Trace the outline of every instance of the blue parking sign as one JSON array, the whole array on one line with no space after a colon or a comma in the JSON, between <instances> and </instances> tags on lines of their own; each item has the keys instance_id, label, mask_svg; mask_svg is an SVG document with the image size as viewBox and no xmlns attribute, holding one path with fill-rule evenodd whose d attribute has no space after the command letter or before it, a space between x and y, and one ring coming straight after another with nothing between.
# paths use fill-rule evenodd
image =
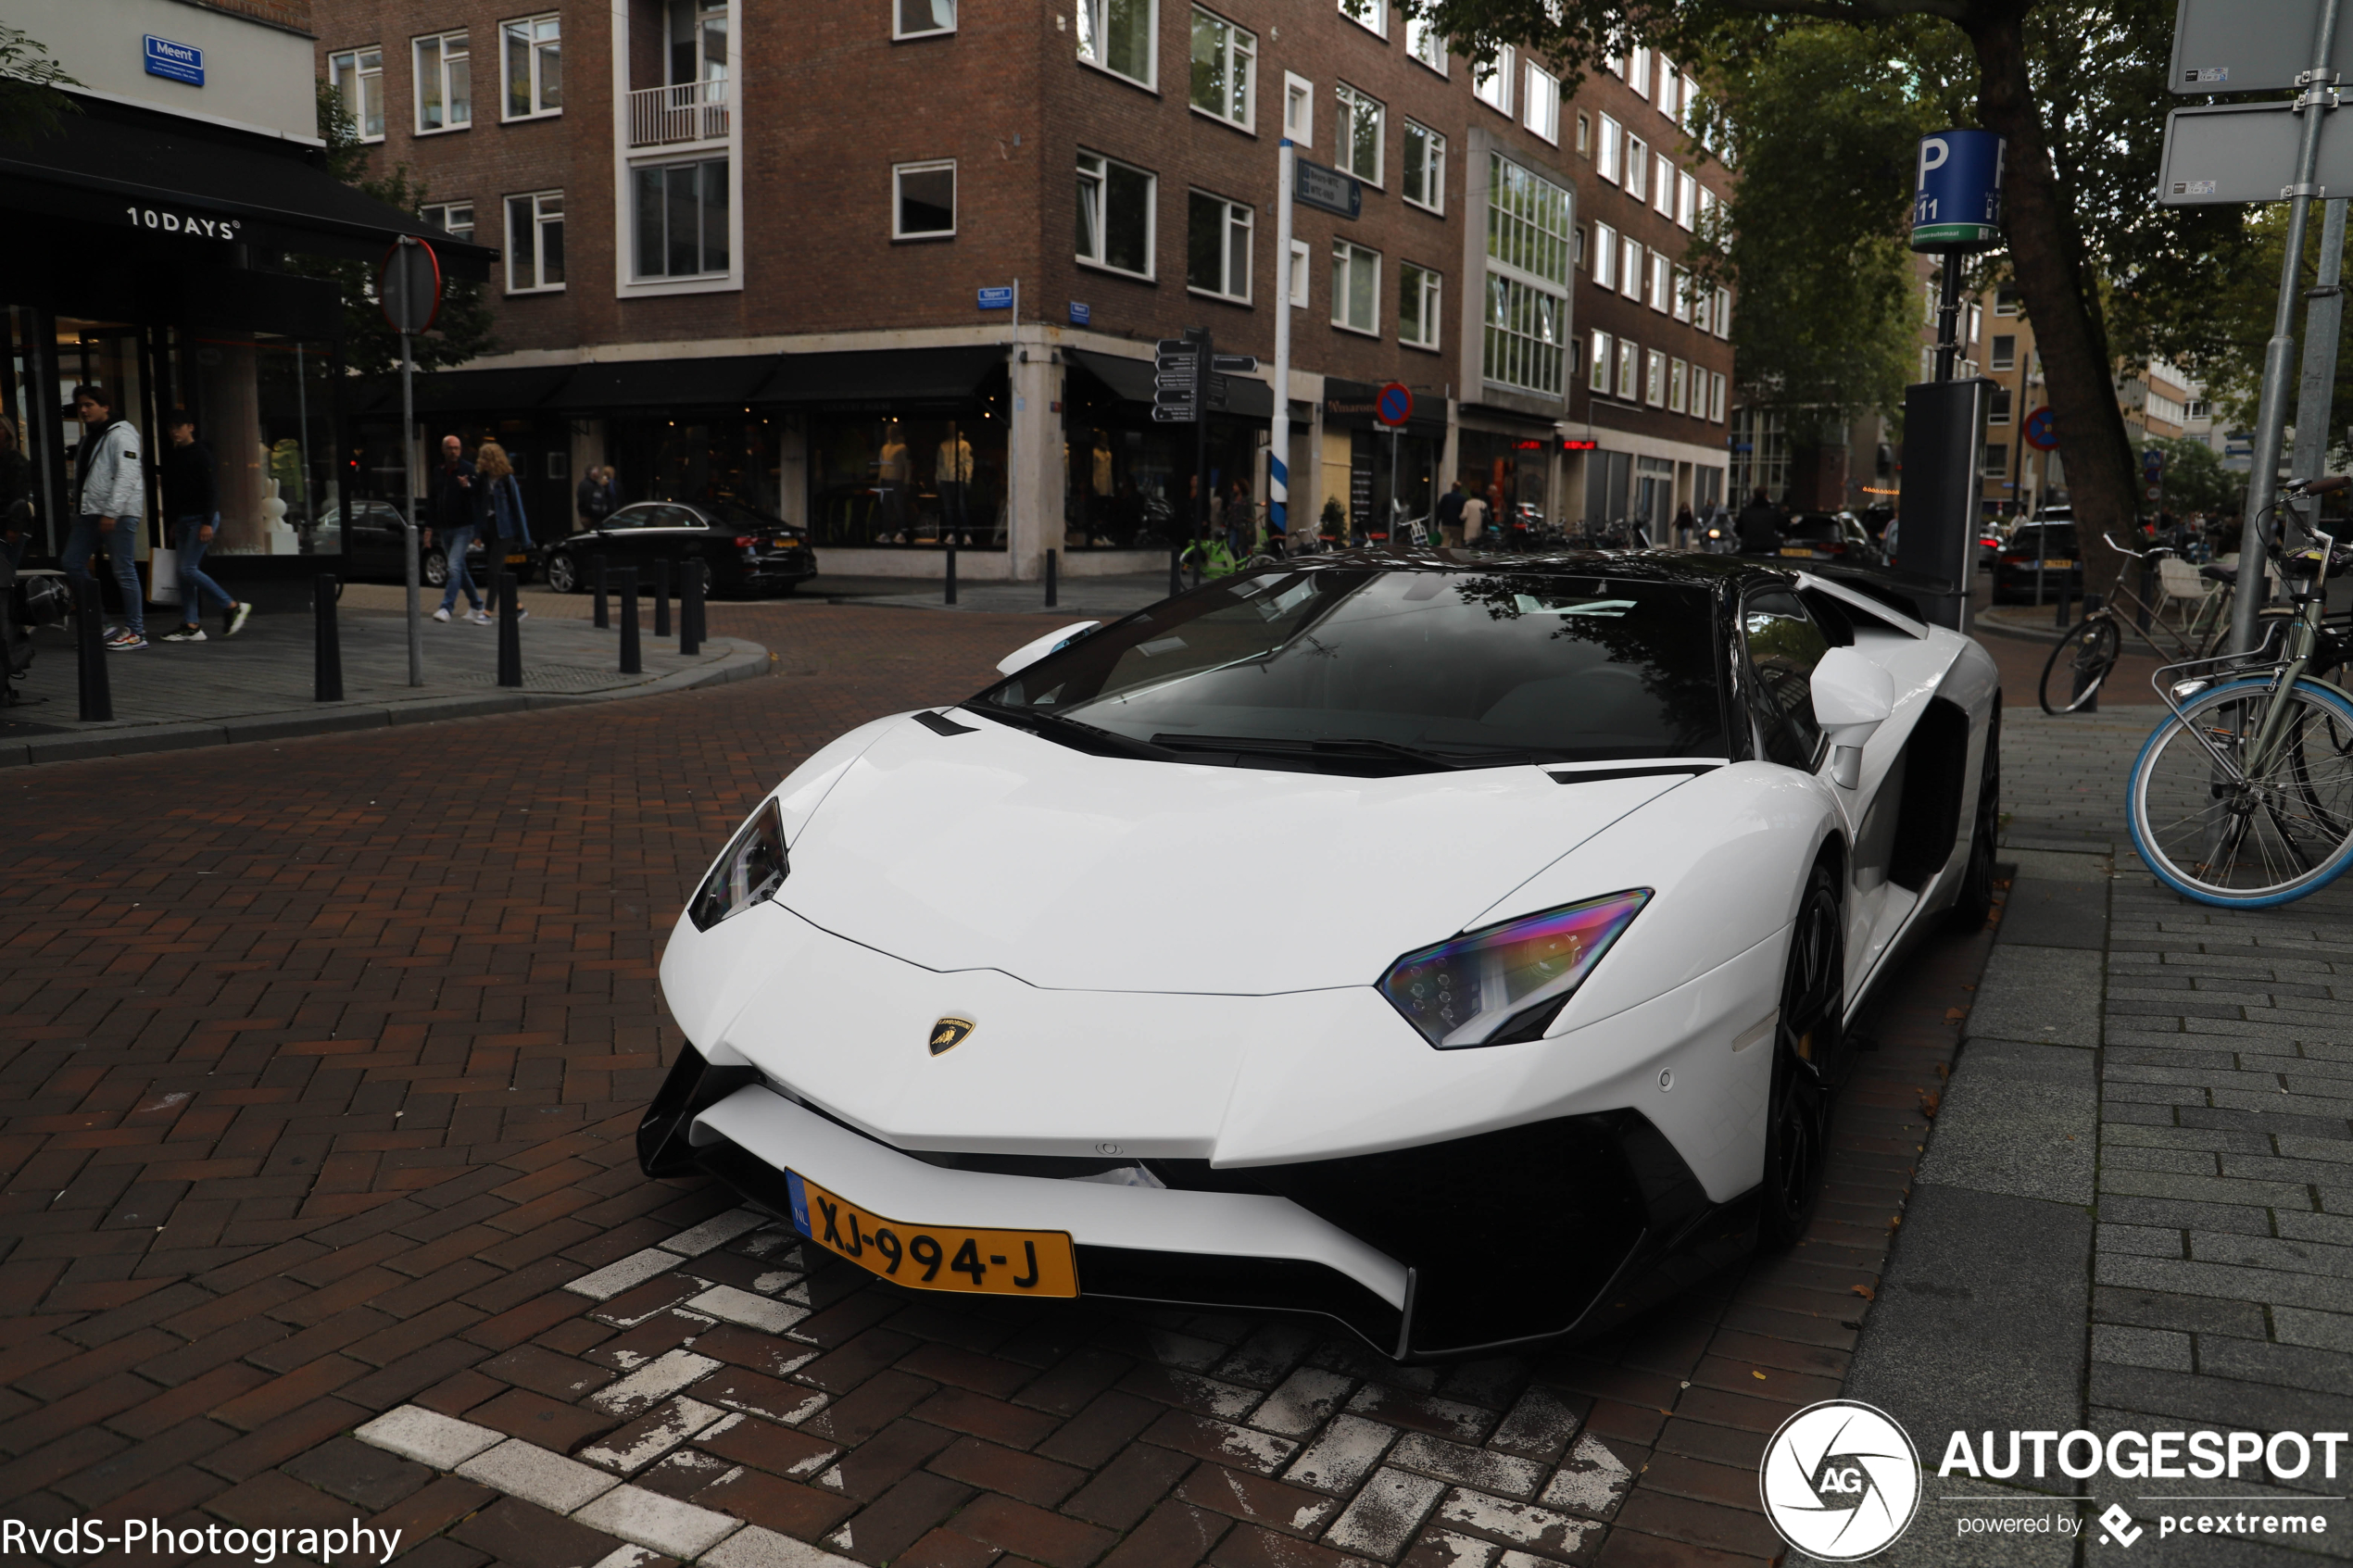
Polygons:
<instances>
[{"instance_id":1,"label":"blue parking sign","mask_svg":"<svg viewBox=\"0 0 2353 1568\"><path fill-rule=\"evenodd\" d=\"M1914 250L1985 248L2001 244L2002 201L2001 187L2005 138L1989 131L1950 130L1919 138L1916 161L1916 189L1910 244Z\"/></svg>"}]
</instances>

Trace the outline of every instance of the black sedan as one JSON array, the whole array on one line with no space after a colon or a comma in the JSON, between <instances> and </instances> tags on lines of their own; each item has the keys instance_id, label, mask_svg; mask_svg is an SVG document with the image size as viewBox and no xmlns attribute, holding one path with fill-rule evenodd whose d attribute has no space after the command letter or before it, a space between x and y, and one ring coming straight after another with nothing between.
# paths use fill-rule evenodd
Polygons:
<instances>
[{"instance_id":1,"label":"black sedan","mask_svg":"<svg viewBox=\"0 0 2353 1568\"><path fill-rule=\"evenodd\" d=\"M355 580L406 581L404 520L398 508L380 500L360 499L343 507L328 508L322 515L313 547L323 556L340 551L346 574ZM420 571L422 583L437 590L447 585L448 575L447 556L431 528L421 528ZM508 541L503 566L524 583L533 581L540 570L542 550L529 542ZM468 573L477 584L486 586L495 563L479 531L467 550Z\"/></svg>"},{"instance_id":2,"label":"black sedan","mask_svg":"<svg viewBox=\"0 0 2353 1568\"><path fill-rule=\"evenodd\" d=\"M641 589L650 587L655 561L669 560L673 586L682 582L681 568L690 559L703 562L711 593L723 596L784 595L819 572L805 530L730 501L693 502L654 501L624 506L594 529L576 533L550 546L545 561L548 586L562 594L585 591L594 585L598 560L609 570L635 569Z\"/></svg>"},{"instance_id":3,"label":"black sedan","mask_svg":"<svg viewBox=\"0 0 2353 1568\"><path fill-rule=\"evenodd\" d=\"M2056 601L2063 590L2070 596L2080 596L2082 590L2082 563L2079 553L2076 525L2071 521L2032 521L2020 523L2005 541L1994 562L1993 603L2035 601L2039 569L2042 600Z\"/></svg>"},{"instance_id":4,"label":"black sedan","mask_svg":"<svg viewBox=\"0 0 2353 1568\"><path fill-rule=\"evenodd\" d=\"M1850 513L1814 512L1798 514L1782 522L1780 556L1799 562L1818 562L1851 565L1874 565L1880 562L1880 551L1859 520Z\"/></svg>"}]
</instances>

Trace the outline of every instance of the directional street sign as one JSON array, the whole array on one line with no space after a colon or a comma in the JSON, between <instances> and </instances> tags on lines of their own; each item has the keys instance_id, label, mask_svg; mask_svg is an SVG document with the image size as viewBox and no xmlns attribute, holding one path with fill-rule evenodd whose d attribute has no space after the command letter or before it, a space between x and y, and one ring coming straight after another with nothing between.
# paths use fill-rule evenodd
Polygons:
<instances>
[{"instance_id":1,"label":"directional street sign","mask_svg":"<svg viewBox=\"0 0 2353 1568\"><path fill-rule=\"evenodd\" d=\"M1156 343L1153 416L1155 422L1192 422L1200 417L1202 373L1201 345L1189 339L1162 339Z\"/></svg>"},{"instance_id":2,"label":"directional street sign","mask_svg":"<svg viewBox=\"0 0 2353 1568\"><path fill-rule=\"evenodd\" d=\"M2274 202L2290 198L2296 179L2303 121L2288 102L2202 106L2173 110L2168 115L2158 200L2162 207ZM2322 119L2315 182L2327 194L2353 194L2353 122L2331 113Z\"/></svg>"},{"instance_id":3,"label":"directional street sign","mask_svg":"<svg viewBox=\"0 0 2353 1568\"><path fill-rule=\"evenodd\" d=\"M2153 485L2161 483L2166 462L2164 450L2154 445L2144 449L2141 457L2145 481Z\"/></svg>"},{"instance_id":4,"label":"directional street sign","mask_svg":"<svg viewBox=\"0 0 2353 1568\"><path fill-rule=\"evenodd\" d=\"M1258 360L1252 356L1220 353L1213 356L1213 370L1223 373L1251 373L1258 370Z\"/></svg>"},{"instance_id":5,"label":"directional street sign","mask_svg":"<svg viewBox=\"0 0 2353 1568\"><path fill-rule=\"evenodd\" d=\"M2322 0L2180 0L2169 82L2175 94L2246 94L2289 89L2310 67ZM2331 63L2340 82L2353 81L2353 29L2341 18L2334 37Z\"/></svg>"},{"instance_id":6,"label":"directional street sign","mask_svg":"<svg viewBox=\"0 0 2353 1568\"><path fill-rule=\"evenodd\" d=\"M1315 207L1352 220L1360 218L1363 200L1363 183L1353 177L1294 156L1294 197L1298 204Z\"/></svg>"}]
</instances>

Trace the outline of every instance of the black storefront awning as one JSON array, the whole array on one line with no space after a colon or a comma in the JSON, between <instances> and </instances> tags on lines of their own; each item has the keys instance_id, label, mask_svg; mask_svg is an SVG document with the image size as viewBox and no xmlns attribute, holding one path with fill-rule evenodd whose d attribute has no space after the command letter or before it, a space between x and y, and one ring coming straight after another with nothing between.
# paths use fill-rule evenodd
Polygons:
<instances>
[{"instance_id":1,"label":"black storefront awning","mask_svg":"<svg viewBox=\"0 0 2353 1568\"><path fill-rule=\"evenodd\" d=\"M1149 405L1154 401L1156 370L1152 360L1128 358L1078 348L1063 348L1064 359L1098 379L1120 400ZM1274 409L1272 387L1265 382L1239 375L1228 377L1227 415L1272 420Z\"/></svg>"},{"instance_id":2,"label":"black storefront awning","mask_svg":"<svg viewBox=\"0 0 2353 1568\"><path fill-rule=\"evenodd\" d=\"M1385 432L1391 428L1379 422L1376 416L1376 402L1380 385L1332 377L1326 380L1325 422L1327 428L1365 429ZM1447 433L1446 403L1442 396L1418 392L1414 398L1414 413L1401 428L1403 433L1417 437L1443 441Z\"/></svg>"},{"instance_id":3,"label":"black storefront awning","mask_svg":"<svg viewBox=\"0 0 2353 1568\"><path fill-rule=\"evenodd\" d=\"M273 249L374 260L404 232L430 238L449 275L484 280L498 253L455 238L435 226L376 200L328 173L316 152L298 144L91 98L76 98L82 112L61 116L56 133L0 144L0 209L42 214L197 245L242 244Z\"/></svg>"},{"instance_id":4,"label":"black storefront awning","mask_svg":"<svg viewBox=\"0 0 2353 1568\"><path fill-rule=\"evenodd\" d=\"M1005 371L1005 349L986 345L933 349L637 359L568 365L434 371L415 377L414 403L419 414L463 411L513 416L536 411L585 417L669 410L798 407L851 412L916 410L926 407L959 408L975 401L988 380ZM400 390L396 376L373 380L355 412L397 415Z\"/></svg>"},{"instance_id":5,"label":"black storefront awning","mask_svg":"<svg viewBox=\"0 0 2353 1568\"><path fill-rule=\"evenodd\" d=\"M586 415L611 412L644 412L679 408L747 408L776 361L773 355L598 361L573 367L570 378L544 405L550 410Z\"/></svg>"},{"instance_id":6,"label":"black storefront awning","mask_svg":"<svg viewBox=\"0 0 2353 1568\"><path fill-rule=\"evenodd\" d=\"M926 349L789 354L768 360L774 371L754 397L755 402L837 408L842 411L882 411L921 405L966 405L977 395L982 383L1006 367L1006 349L995 345Z\"/></svg>"},{"instance_id":7,"label":"black storefront awning","mask_svg":"<svg viewBox=\"0 0 2353 1568\"><path fill-rule=\"evenodd\" d=\"M415 374L412 388L413 408L420 416L459 412L520 415L538 410L572 376L576 367L560 365L471 370L437 370ZM352 399L349 410L356 415L398 417L401 404L400 378L396 374L370 378L365 393Z\"/></svg>"}]
</instances>

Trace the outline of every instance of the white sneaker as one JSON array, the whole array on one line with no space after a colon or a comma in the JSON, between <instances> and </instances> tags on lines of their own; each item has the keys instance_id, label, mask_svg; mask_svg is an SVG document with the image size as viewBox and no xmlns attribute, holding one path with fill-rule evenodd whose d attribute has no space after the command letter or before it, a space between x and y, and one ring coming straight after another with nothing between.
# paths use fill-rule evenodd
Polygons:
<instances>
[{"instance_id":1,"label":"white sneaker","mask_svg":"<svg viewBox=\"0 0 2353 1568\"><path fill-rule=\"evenodd\" d=\"M437 622L446 623L450 622L452 618L449 609L445 607L436 609L430 618Z\"/></svg>"},{"instance_id":2,"label":"white sneaker","mask_svg":"<svg viewBox=\"0 0 2353 1568\"><path fill-rule=\"evenodd\" d=\"M191 642L197 643L208 641L208 635L201 626L183 626L163 634L162 641L180 643Z\"/></svg>"},{"instance_id":3,"label":"white sneaker","mask_svg":"<svg viewBox=\"0 0 2353 1568\"><path fill-rule=\"evenodd\" d=\"M493 618L483 610L477 608L469 612L464 619L470 623L477 625L493 625Z\"/></svg>"}]
</instances>

